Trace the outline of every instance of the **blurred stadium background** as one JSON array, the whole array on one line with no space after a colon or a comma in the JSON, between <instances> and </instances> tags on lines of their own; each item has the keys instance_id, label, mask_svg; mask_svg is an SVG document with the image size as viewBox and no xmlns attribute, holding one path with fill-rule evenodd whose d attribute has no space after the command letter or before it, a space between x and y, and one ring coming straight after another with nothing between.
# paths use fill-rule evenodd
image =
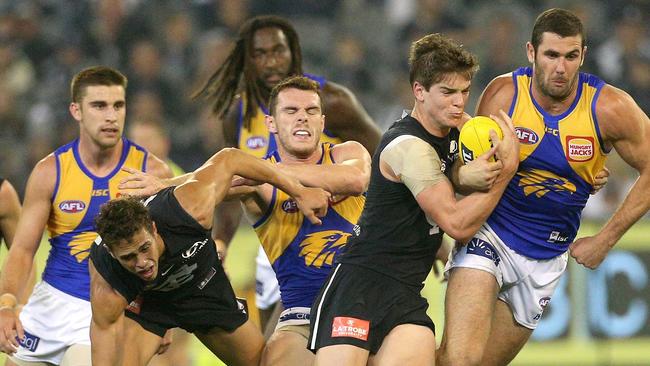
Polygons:
<instances>
[{"instance_id":1,"label":"blurred stadium background","mask_svg":"<svg viewBox=\"0 0 650 366\"><path fill-rule=\"evenodd\" d=\"M550 7L564 7L576 11L586 24L588 51L583 71L597 74L607 82L628 91L647 114L650 110L650 0L601 1L597 0L538 1L420 0L10 0L0 1L0 175L11 180L22 195L27 176L37 161L76 135L78 128L68 114L69 80L74 73L89 65L104 64L119 68L129 77L127 125L148 120L163 126L171 138L170 158L187 171L195 168L221 145L220 130L204 104L190 100L189 96L227 55L240 24L249 16L274 13L290 19L301 37L305 70L340 83L354 91L382 130L412 105L406 63L408 44L426 33L441 32L452 36L478 55L482 66L474 81L468 112L472 113L481 90L491 78L527 63L524 50L536 14ZM650 365L650 227L646 218L629 233L597 271L586 271L573 262L532 340L513 364L520 365ZM608 186L591 200L584 213L583 231L594 232L609 217L637 176L614 153L607 164L613 173ZM255 234L242 226L226 263L234 285L240 294L250 293L254 287ZM430 277L425 292L431 303L431 315L442 330L443 285ZM196 343L191 352L196 365L214 364L211 356ZM45 242L38 253L41 270L49 247Z\"/></svg>"}]
</instances>

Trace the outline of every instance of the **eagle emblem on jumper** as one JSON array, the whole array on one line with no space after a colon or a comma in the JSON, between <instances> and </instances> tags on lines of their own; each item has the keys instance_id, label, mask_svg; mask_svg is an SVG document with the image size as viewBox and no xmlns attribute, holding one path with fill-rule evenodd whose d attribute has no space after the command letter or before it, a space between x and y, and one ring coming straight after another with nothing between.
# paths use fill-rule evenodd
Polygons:
<instances>
[{"instance_id":1,"label":"eagle emblem on jumper","mask_svg":"<svg viewBox=\"0 0 650 366\"><path fill-rule=\"evenodd\" d=\"M304 258L306 266L312 266L320 268L324 265L332 265L335 257L346 243L351 234L340 230L326 230L317 232L307 235L300 244L300 251L299 256Z\"/></svg>"}]
</instances>

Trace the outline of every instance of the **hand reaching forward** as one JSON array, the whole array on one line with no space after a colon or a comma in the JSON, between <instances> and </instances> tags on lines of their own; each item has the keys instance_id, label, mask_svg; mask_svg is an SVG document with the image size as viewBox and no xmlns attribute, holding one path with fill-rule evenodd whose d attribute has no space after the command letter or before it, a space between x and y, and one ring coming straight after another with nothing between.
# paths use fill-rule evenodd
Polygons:
<instances>
[{"instance_id":1,"label":"hand reaching forward","mask_svg":"<svg viewBox=\"0 0 650 366\"><path fill-rule=\"evenodd\" d=\"M150 196L158 192L162 189L167 187L160 179L154 176L129 167L123 167L122 170L131 174L119 182L118 189L120 190L120 194L125 195L141 197Z\"/></svg>"},{"instance_id":2,"label":"hand reaching forward","mask_svg":"<svg viewBox=\"0 0 650 366\"><path fill-rule=\"evenodd\" d=\"M332 194L320 188L304 187L300 190L300 194L293 196L296 202L298 207L310 222L318 225L323 224L319 217L324 217L327 213L329 202Z\"/></svg>"}]
</instances>

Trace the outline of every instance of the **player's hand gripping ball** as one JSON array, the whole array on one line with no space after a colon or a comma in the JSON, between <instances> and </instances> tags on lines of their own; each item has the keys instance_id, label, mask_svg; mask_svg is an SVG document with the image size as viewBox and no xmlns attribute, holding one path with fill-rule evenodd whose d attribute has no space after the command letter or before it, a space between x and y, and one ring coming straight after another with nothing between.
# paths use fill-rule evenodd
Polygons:
<instances>
[{"instance_id":1,"label":"player's hand gripping ball","mask_svg":"<svg viewBox=\"0 0 650 366\"><path fill-rule=\"evenodd\" d=\"M460 132L459 140L460 150L460 158L462 163L466 164L475 159L492 148L493 144L491 140L489 131L494 130L501 140L503 137L503 133L499 125L492 118L481 116L477 116L468 120L463 126ZM491 156L489 161L496 161L495 156Z\"/></svg>"}]
</instances>

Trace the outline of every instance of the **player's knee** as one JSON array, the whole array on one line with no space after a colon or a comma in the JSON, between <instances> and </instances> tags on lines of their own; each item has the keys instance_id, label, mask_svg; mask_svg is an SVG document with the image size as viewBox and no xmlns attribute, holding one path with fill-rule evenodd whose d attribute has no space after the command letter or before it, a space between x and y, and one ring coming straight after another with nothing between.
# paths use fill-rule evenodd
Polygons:
<instances>
[{"instance_id":1,"label":"player's knee","mask_svg":"<svg viewBox=\"0 0 650 366\"><path fill-rule=\"evenodd\" d=\"M477 366L481 365L483 353L481 350L472 349L471 347L464 347L460 349L452 350L443 343L436 353L436 365L441 366Z\"/></svg>"}]
</instances>

